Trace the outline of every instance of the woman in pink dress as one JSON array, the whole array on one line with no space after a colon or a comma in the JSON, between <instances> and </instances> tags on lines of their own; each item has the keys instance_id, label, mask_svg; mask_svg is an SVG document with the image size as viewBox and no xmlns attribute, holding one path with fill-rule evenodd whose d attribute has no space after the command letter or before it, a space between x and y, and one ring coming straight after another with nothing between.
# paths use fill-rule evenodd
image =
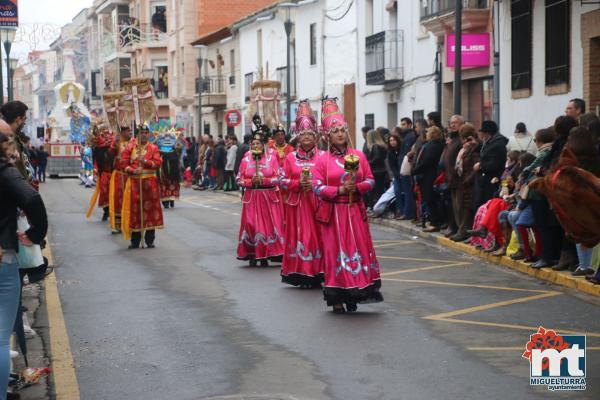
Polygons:
<instances>
[{"instance_id":1,"label":"woman in pink dress","mask_svg":"<svg viewBox=\"0 0 600 400\"><path fill-rule=\"evenodd\" d=\"M242 159L237 177L237 184L245 189L242 200L243 204L237 252L237 258L241 260L248 260L251 267L255 266L258 259L261 266L268 266L268 260L280 260L284 252L282 199L278 188L281 177L279 164L276 155L272 150L266 149L266 137L262 130L257 130L254 134L251 144L251 150L246 153Z\"/></svg>"},{"instance_id":2,"label":"woman in pink dress","mask_svg":"<svg viewBox=\"0 0 600 400\"><path fill-rule=\"evenodd\" d=\"M281 276L284 283L305 288L320 287L323 280L322 246L315 218L316 196L313 192L311 176L317 159L324 153L316 148L317 134L316 122L308 101L302 101L299 105L296 120L296 133L298 141L298 150L287 155L284 164L284 177L281 182L281 186L285 191L284 199L285 207L285 251L282 264Z\"/></svg>"},{"instance_id":3,"label":"woman in pink dress","mask_svg":"<svg viewBox=\"0 0 600 400\"><path fill-rule=\"evenodd\" d=\"M324 288L324 296L328 306L333 306L333 313L355 312L358 303L367 303L384 301L381 292L380 269L373 246L367 218L363 195L373 188L375 183L368 161L362 152L349 147L347 125L334 99L324 99L322 107L322 126L324 133L328 135L330 151L319 157L313 172L314 191L320 199L317 206L316 217L320 227L323 248L325 277ZM352 161L356 162L355 169L351 169Z\"/></svg>"}]
</instances>

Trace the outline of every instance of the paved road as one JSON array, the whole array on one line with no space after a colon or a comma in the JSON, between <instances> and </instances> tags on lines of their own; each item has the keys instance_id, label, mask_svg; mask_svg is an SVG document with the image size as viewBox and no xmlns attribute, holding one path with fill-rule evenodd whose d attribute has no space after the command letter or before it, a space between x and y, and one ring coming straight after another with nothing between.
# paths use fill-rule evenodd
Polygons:
<instances>
[{"instance_id":1,"label":"paved road","mask_svg":"<svg viewBox=\"0 0 600 400\"><path fill-rule=\"evenodd\" d=\"M84 211L91 193L72 180L54 180L42 186L51 221L51 241L56 261L59 289L82 399L198 399L229 395L263 395L267 398L330 399L497 399L600 398L600 351L587 351L587 392L558 394L529 386L529 362L520 356L536 326L588 333L588 346L600 346L599 300L421 242L393 230L371 227L384 274L384 303L360 306L357 315L334 315L326 308L319 290L302 290L281 285L278 268L250 269L234 257L240 209L239 199L222 194L185 191L175 209L165 211L166 230L158 232L156 249L130 250L120 237L112 236L98 213L89 221L84 220Z\"/></svg>"}]
</instances>

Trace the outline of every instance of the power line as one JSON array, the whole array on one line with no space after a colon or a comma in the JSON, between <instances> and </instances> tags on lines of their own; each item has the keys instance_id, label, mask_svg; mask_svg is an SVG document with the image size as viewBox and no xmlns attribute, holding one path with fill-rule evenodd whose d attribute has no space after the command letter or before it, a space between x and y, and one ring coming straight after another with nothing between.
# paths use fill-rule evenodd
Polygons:
<instances>
[{"instance_id":1,"label":"power line","mask_svg":"<svg viewBox=\"0 0 600 400\"><path fill-rule=\"evenodd\" d=\"M349 12L354 4L354 0L352 0L349 5L345 12L339 17L332 17L326 13L325 12L325 17L330 20L333 21L338 21L344 18Z\"/></svg>"}]
</instances>

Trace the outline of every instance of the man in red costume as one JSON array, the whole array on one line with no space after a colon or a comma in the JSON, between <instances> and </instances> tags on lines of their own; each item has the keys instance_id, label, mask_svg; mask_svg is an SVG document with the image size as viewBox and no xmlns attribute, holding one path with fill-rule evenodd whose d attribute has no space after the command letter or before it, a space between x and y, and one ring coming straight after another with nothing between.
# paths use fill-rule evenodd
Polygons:
<instances>
[{"instance_id":1,"label":"man in red costume","mask_svg":"<svg viewBox=\"0 0 600 400\"><path fill-rule=\"evenodd\" d=\"M121 230L121 212L123 197L123 192L127 178L124 170L127 165L123 161L122 156L124 151L131 139L131 128L128 126L122 126L119 133L112 142L110 147L109 152L114 158L113 170L110 181L109 192L109 210L112 233L119 233Z\"/></svg>"},{"instance_id":2,"label":"man in red costume","mask_svg":"<svg viewBox=\"0 0 600 400\"><path fill-rule=\"evenodd\" d=\"M282 167L288 154L294 151L294 147L289 144L285 142L285 130L282 125L278 125L274 131L273 135L273 139L269 143L269 147L274 150L277 156L279 163L280 167Z\"/></svg>"},{"instance_id":3,"label":"man in red costume","mask_svg":"<svg viewBox=\"0 0 600 400\"><path fill-rule=\"evenodd\" d=\"M159 147L148 141L149 131L148 125L139 125L137 133L139 137L129 143L122 155L122 159L128 178L124 192L122 212L122 229L125 239L131 241L130 249L139 248L143 233L147 248L154 248L155 229L163 229L163 218L159 184L156 174L162 163Z\"/></svg>"},{"instance_id":4,"label":"man in red costume","mask_svg":"<svg viewBox=\"0 0 600 400\"><path fill-rule=\"evenodd\" d=\"M110 184L113 168L114 158L110 153L110 147L114 139L114 135L106 127L92 138L92 150L94 165L98 183L90 204L87 215L88 219L90 217L97 199L97 207L103 209L103 214L102 221L107 221L109 217L109 198Z\"/></svg>"}]
</instances>

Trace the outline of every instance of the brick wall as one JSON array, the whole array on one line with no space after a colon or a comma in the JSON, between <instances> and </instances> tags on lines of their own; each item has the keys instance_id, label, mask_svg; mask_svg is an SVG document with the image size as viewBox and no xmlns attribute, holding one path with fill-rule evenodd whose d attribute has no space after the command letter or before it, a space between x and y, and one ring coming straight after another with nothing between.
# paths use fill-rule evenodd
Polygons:
<instances>
[{"instance_id":1,"label":"brick wall","mask_svg":"<svg viewBox=\"0 0 600 400\"><path fill-rule=\"evenodd\" d=\"M245 16L277 2L276 0L221 0L217 1L213 0L198 0L198 37L211 33L232 23Z\"/></svg>"},{"instance_id":2,"label":"brick wall","mask_svg":"<svg viewBox=\"0 0 600 400\"><path fill-rule=\"evenodd\" d=\"M584 99L588 106L588 111L593 111L600 102L600 9L583 14L581 20L581 36L583 52L583 77Z\"/></svg>"}]
</instances>

